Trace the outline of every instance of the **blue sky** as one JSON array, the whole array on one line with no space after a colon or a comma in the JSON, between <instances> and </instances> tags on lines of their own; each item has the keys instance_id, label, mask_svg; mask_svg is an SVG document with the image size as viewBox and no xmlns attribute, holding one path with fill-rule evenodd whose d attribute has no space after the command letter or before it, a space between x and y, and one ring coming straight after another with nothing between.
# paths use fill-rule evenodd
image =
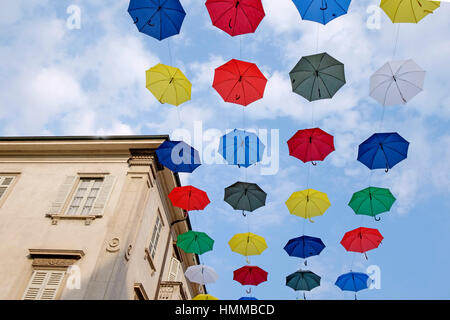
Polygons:
<instances>
[{"instance_id":1,"label":"blue sky","mask_svg":"<svg viewBox=\"0 0 450 320\"><path fill-rule=\"evenodd\" d=\"M311 127L311 111L313 106L315 124L335 136L336 151L316 167L310 168L310 187L327 193L333 206L324 215L305 225L306 234L322 238L327 247L321 255L308 260L308 268L322 276L322 286L307 294L309 299L352 299L354 295L341 292L334 284L337 277L351 269L364 272L370 264L381 268L381 290L363 290L358 299L448 299L450 280L446 274L450 266L448 249L450 221L448 196L450 189L450 156L448 75L450 62L450 4L446 3L417 25L400 25L397 51L394 55L396 28L382 12L379 29L367 29L368 7L380 2L369 0L352 1L349 13L324 26L302 20L291 0L263 0L266 16L255 34L233 38L212 26L203 1L181 0L187 14L180 35L161 42L137 32L127 12L128 1L46 0L2 1L0 5L0 127L2 136L25 135L77 135L170 134L182 128L193 134L195 122L201 121L204 131L223 133L228 129L243 128L242 107L224 103L211 86L215 68L233 58L255 62L269 79L264 98L245 109L246 128L279 130L279 172L274 175L260 175L260 165L246 170L219 164L202 166L191 175L182 175L182 181L207 191L212 202L205 211L190 213L195 230L207 232L216 241L214 251L203 255L202 261L216 269L221 277L217 283L208 286L209 292L222 299L236 299L245 294L245 289L232 279L232 271L245 265L245 258L232 252L226 243L235 233L251 231L265 237L270 247L260 256L251 259L251 263L269 271L269 281L252 290L260 299L295 299L298 295L284 284L285 277L302 266L300 260L288 256L282 248L289 239L302 234L303 220L288 213L284 203L291 193L306 188L307 165L289 156L286 142L297 130ZM372 173L372 185L389 188L398 199L390 212L382 215L380 223L366 217L355 216L347 204L353 193L369 185L370 171L356 160L358 144L380 129L384 131L397 131L411 143L408 158L386 174L382 171ZM301 57L325 51L345 64L347 83L333 99L310 103L291 91L288 73ZM387 107L381 124L382 107L368 96L370 75L389 60L413 58L426 72L425 90L404 106ZM145 71L159 62L179 67L193 83L192 100L178 108L159 104L145 87ZM223 201L223 188L247 177L248 181L258 183L268 194L267 205L244 218ZM369 261L359 254L347 253L339 243L345 232L358 227L363 226L378 228L385 238L379 248L368 253ZM71 30L66 27L67 9L71 4L81 7L81 30Z\"/></svg>"}]
</instances>

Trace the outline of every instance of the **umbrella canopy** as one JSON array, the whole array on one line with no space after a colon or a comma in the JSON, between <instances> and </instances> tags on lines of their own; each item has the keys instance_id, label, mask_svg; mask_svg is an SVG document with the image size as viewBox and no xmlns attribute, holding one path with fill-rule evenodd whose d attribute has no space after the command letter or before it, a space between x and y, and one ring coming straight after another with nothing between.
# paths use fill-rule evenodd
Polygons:
<instances>
[{"instance_id":1,"label":"umbrella canopy","mask_svg":"<svg viewBox=\"0 0 450 320\"><path fill-rule=\"evenodd\" d=\"M329 154L335 150L334 143L334 137L319 128L312 129L298 130L295 135L290 138L287 143L289 148L289 153L290 155L299 159L305 163L312 161L323 161Z\"/></svg>"},{"instance_id":2,"label":"umbrella canopy","mask_svg":"<svg viewBox=\"0 0 450 320\"><path fill-rule=\"evenodd\" d=\"M325 247L325 246L321 239L319 238L307 236L301 236L301 237L290 239L283 249L288 253L289 256L303 258L307 258L311 256L319 255Z\"/></svg>"},{"instance_id":3,"label":"umbrella canopy","mask_svg":"<svg viewBox=\"0 0 450 320\"><path fill-rule=\"evenodd\" d=\"M177 106L191 99L191 88L192 86L190 82L182 72L177 68L162 64L158 64L146 71L146 87L155 97L159 102L163 104L165 103Z\"/></svg>"},{"instance_id":4,"label":"umbrella canopy","mask_svg":"<svg viewBox=\"0 0 450 320\"><path fill-rule=\"evenodd\" d=\"M310 291L316 287L320 286L321 277L310 271L306 271L300 270L291 274L286 277L286 286L290 287L296 291Z\"/></svg>"},{"instance_id":5,"label":"umbrella canopy","mask_svg":"<svg viewBox=\"0 0 450 320\"><path fill-rule=\"evenodd\" d=\"M245 233L237 234L232 237L228 243L232 251L240 254L244 256L260 255L263 251L267 249L267 245L264 238L255 234L249 232Z\"/></svg>"},{"instance_id":6,"label":"umbrella canopy","mask_svg":"<svg viewBox=\"0 0 450 320\"><path fill-rule=\"evenodd\" d=\"M188 231L188 232L178 235L177 240L177 246L187 253L194 253L199 255L212 250L214 244L214 240L205 233L192 231Z\"/></svg>"},{"instance_id":7,"label":"umbrella canopy","mask_svg":"<svg viewBox=\"0 0 450 320\"><path fill-rule=\"evenodd\" d=\"M353 209L356 214L361 215L366 215L374 217L379 214L390 211L391 208L396 199L392 194L389 189L385 188L370 187L354 193L348 205Z\"/></svg>"},{"instance_id":8,"label":"umbrella canopy","mask_svg":"<svg viewBox=\"0 0 450 320\"><path fill-rule=\"evenodd\" d=\"M371 250L376 248L382 243L383 237L380 232L376 229L361 227L346 233L341 241L342 246L348 251L355 252L364 253Z\"/></svg>"},{"instance_id":9,"label":"umbrella canopy","mask_svg":"<svg viewBox=\"0 0 450 320\"><path fill-rule=\"evenodd\" d=\"M229 102L246 106L257 100L263 98L267 80L265 76L260 71L256 64L233 59L216 69L213 84L213 88L218 92L225 102Z\"/></svg>"},{"instance_id":10,"label":"umbrella canopy","mask_svg":"<svg viewBox=\"0 0 450 320\"><path fill-rule=\"evenodd\" d=\"M174 206L181 208L187 211L198 210L203 210L210 202L209 198L205 192L192 186L184 186L182 187L176 187L172 190L168 196Z\"/></svg>"},{"instance_id":11,"label":"umbrella canopy","mask_svg":"<svg viewBox=\"0 0 450 320\"><path fill-rule=\"evenodd\" d=\"M225 160L228 164L246 168L262 160L265 146L256 134L242 130L234 129L234 130L221 137L219 147L219 153Z\"/></svg>"},{"instance_id":12,"label":"umbrella canopy","mask_svg":"<svg viewBox=\"0 0 450 320\"><path fill-rule=\"evenodd\" d=\"M129 6L128 11L139 31L152 37L161 40L180 33L181 27L186 14L179 0L131 0Z\"/></svg>"},{"instance_id":13,"label":"umbrella canopy","mask_svg":"<svg viewBox=\"0 0 450 320\"><path fill-rule=\"evenodd\" d=\"M285 203L291 214L296 215L303 218L311 220L312 217L319 216L323 215L330 206L331 205L327 195L324 193L311 189L307 189L302 191L294 192L290 197Z\"/></svg>"},{"instance_id":14,"label":"umbrella canopy","mask_svg":"<svg viewBox=\"0 0 450 320\"><path fill-rule=\"evenodd\" d=\"M254 300L259 300L257 298L253 297L242 297L237 300L249 300L253 301Z\"/></svg>"},{"instance_id":15,"label":"umbrella canopy","mask_svg":"<svg viewBox=\"0 0 450 320\"><path fill-rule=\"evenodd\" d=\"M207 0L205 4L211 18L213 25L229 34L229 35L234 36L250 33L254 33L265 15L265 14L261 0Z\"/></svg>"},{"instance_id":16,"label":"umbrella canopy","mask_svg":"<svg viewBox=\"0 0 450 320\"><path fill-rule=\"evenodd\" d=\"M440 6L440 1L417 0L413 1L399 0L381 0L380 6L382 9L389 17L393 23L417 23Z\"/></svg>"},{"instance_id":17,"label":"umbrella canopy","mask_svg":"<svg viewBox=\"0 0 450 320\"><path fill-rule=\"evenodd\" d=\"M407 141L397 133L376 133L359 145L358 156L358 160L372 170L375 169L385 169L386 172L398 163L407 158L409 142Z\"/></svg>"},{"instance_id":18,"label":"umbrella canopy","mask_svg":"<svg viewBox=\"0 0 450 320\"><path fill-rule=\"evenodd\" d=\"M371 76L370 83L370 96L376 100L381 104L385 106L405 104L423 90L425 76L426 72L411 59L407 60L397 61L390 61L385 64Z\"/></svg>"},{"instance_id":19,"label":"umbrella canopy","mask_svg":"<svg viewBox=\"0 0 450 320\"><path fill-rule=\"evenodd\" d=\"M191 300L219 300L219 299L209 294L200 294L196 296Z\"/></svg>"},{"instance_id":20,"label":"umbrella canopy","mask_svg":"<svg viewBox=\"0 0 450 320\"><path fill-rule=\"evenodd\" d=\"M174 172L182 172L191 173L197 168L201 165L200 157L198 151L192 147L182 141L165 141L156 149L156 154L160 163L169 169Z\"/></svg>"},{"instance_id":21,"label":"umbrella canopy","mask_svg":"<svg viewBox=\"0 0 450 320\"><path fill-rule=\"evenodd\" d=\"M309 101L332 98L335 94L346 82L345 78L344 65L326 53L321 53L302 57L300 60L290 73L290 77L293 91L307 99Z\"/></svg>"},{"instance_id":22,"label":"umbrella canopy","mask_svg":"<svg viewBox=\"0 0 450 320\"><path fill-rule=\"evenodd\" d=\"M292 0L300 13L303 20L308 20L320 23L324 25L338 17L347 13L351 0Z\"/></svg>"},{"instance_id":23,"label":"umbrella canopy","mask_svg":"<svg viewBox=\"0 0 450 320\"><path fill-rule=\"evenodd\" d=\"M203 265L193 265L195 266L191 266L186 270L185 275L189 280L189 281L193 283L197 283L202 285L210 283L215 283L219 277L218 275L213 268Z\"/></svg>"},{"instance_id":24,"label":"umbrella canopy","mask_svg":"<svg viewBox=\"0 0 450 320\"><path fill-rule=\"evenodd\" d=\"M343 291L350 291L357 292L361 290L369 288L368 287L369 281L369 277L368 275L364 273L355 272L351 272L339 276L335 283L335 285L341 289Z\"/></svg>"},{"instance_id":25,"label":"umbrella canopy","mask_svg":"<svg viewBox=\"0 0 450 320\"><path fill-rule=\"evenodd\" d=\"M267 281L268 273L262 269L256 266L245 266L239 269L238 269L233 272L233 280L237 281L243 285L252 285L256 286L263 282Z\"/></svg>"},{"instance_id":26,"label":"umbrella canopy","mask_svg":"<svg viewBox=\"0 0 450 320\"><path fill-rule=\"evenodd\" d=\"M224 201L231 205L235 210L243 210L251 212L265 205L267 195L257 184L251 183L241 182L237 182L232 185L226 188L225 189Z\"/></svg>"}]
</instances>

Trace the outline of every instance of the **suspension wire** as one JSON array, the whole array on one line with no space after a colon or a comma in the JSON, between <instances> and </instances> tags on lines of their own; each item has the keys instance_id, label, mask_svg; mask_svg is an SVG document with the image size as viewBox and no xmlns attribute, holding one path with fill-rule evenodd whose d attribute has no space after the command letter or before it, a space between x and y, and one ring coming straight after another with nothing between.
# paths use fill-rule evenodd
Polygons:
<instances>
[{"instance_id":1,"label":"suspension wire","mask_svg":"<svg viewBox=\"0 0 450 320\"><path fill-rule=\"evenodd\" d=\"M393 52L393 58L394 60L397 52L399 39L400 28L400 24L397 24L396 30L395 41Z\"/></svg>"}]
</instances>

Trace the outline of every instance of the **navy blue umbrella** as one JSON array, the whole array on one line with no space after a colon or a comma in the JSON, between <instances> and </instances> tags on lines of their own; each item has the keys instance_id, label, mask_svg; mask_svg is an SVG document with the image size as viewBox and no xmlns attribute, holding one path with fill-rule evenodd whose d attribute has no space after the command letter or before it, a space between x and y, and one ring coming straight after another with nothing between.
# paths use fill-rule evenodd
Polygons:
<instances>
[{"instance_id":1,"label":"navy blue umbrella","mask_svg":"<svg viewBox=\"0 0 450 320\"><path fill-rule=\"evenodd\" d=\"M320 23L324 25L338 17L347 13L351 0L292 0L300 13L303 20L308 20Z\"/></svg>"},{"instance_id":2,"label":"navy blue umbrella","mask_svg":"<svg viewBox=\"0 0 450 320\"><path fill-rule=\"evenodd\" d=\"M345 291L351 291L355 292L355 300L356 298L356 292L361 291L359 290L367 289L369 284L369 277L368 275L364 273L354 272L350 272L339 276L335 284L337 286L342 290Z\"/></svg>"},{"instance_id":3,"label":"navy blue umbrella","mask_svg":"<svg viewBox=\"0 0 450 320\"><path fill-rule=\"evenodd\" d=\"M262 158L265 146L264 145L256 134L242 130L234 129L234 130L220 138L219 152L228 164L246 168L262 160Z\"/></svg>"},{"instance_id":4,"label":"navy blue umbrella","mask_svg":"<svg viewBox=\"0 0 450 320\"><path fill-rule=\"evenodd\" d=\"M259 300L257 298L253 297L242 297L237 300Z\"/></svg>"},{"instance_id":5,"label":"navy blue umbrella","mask_svg":"<svg viewBox=\"0 0 450 320\"><path fill-rule=\"evenodd\" d=\"M129 6L128 11L139 31L152 37L161 40L177 34L179 34L182 24L186 14L179 0L131 0Z\"/></svg>"},{"instance_id":6,"label":"navy blue umbrella","mask_svg":"<svg viewBox=\"0 0 450 320\"><path fill-rule=\"evenodd\" d=\"M409 143L397 133L376 133L359 145L358 160L370 169L384 169L387 171L401 161L407 158Z\"/></svg>"},{"instance_id":7,"label":"navy blue umbrella","mask_svg":"<svg viewBox=\"0 0 450 320\"><path fill-rule=\"evenodd\" d=\"M319 238L307 236L301 236L301 237L290 239L283 249L291 256L305 259L311 256L319 255L325 246L321 239ZM305 263L306 266L306 260Z\"/></svg>"},{"instance_id":8,"label":"navy blue umbrella","mask_svg":"<svg viewBox=\"0 0 450 320\"><path fill-rule=\"evenodd\" d=\"M169 169L174 172L181 172L192 173L195 169L201 165L200 157L198 151L184 142L180 141L166 141L160 145L156 151L157 156L160 163Z\"/></svg>"}]
</instances>

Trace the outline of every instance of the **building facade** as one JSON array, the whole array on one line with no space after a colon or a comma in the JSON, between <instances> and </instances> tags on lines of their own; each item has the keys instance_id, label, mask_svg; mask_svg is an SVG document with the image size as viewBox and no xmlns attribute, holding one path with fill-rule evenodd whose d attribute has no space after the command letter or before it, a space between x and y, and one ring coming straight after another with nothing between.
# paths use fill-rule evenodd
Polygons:
<instances>
[{"instance_id":1,"label":"building facade","mask_svg":"<svg viewBox=\"0 0 450 320\"><path fill-rule=\"evenodd\" d=\"M189 266L199 264L198 256L184 252L176 246L177 236L190 230L190 223L183 210L172 206L167 196L173 188L180 185L178 176L159 164L154 150L169 137L165 136L118 136L114 137L62 137L0 138L0 299L25 299L30 300L75 299L166 300L189 299L205 291L204 287L188 282L183 273Z\"/></svg>"}]
</instances>

